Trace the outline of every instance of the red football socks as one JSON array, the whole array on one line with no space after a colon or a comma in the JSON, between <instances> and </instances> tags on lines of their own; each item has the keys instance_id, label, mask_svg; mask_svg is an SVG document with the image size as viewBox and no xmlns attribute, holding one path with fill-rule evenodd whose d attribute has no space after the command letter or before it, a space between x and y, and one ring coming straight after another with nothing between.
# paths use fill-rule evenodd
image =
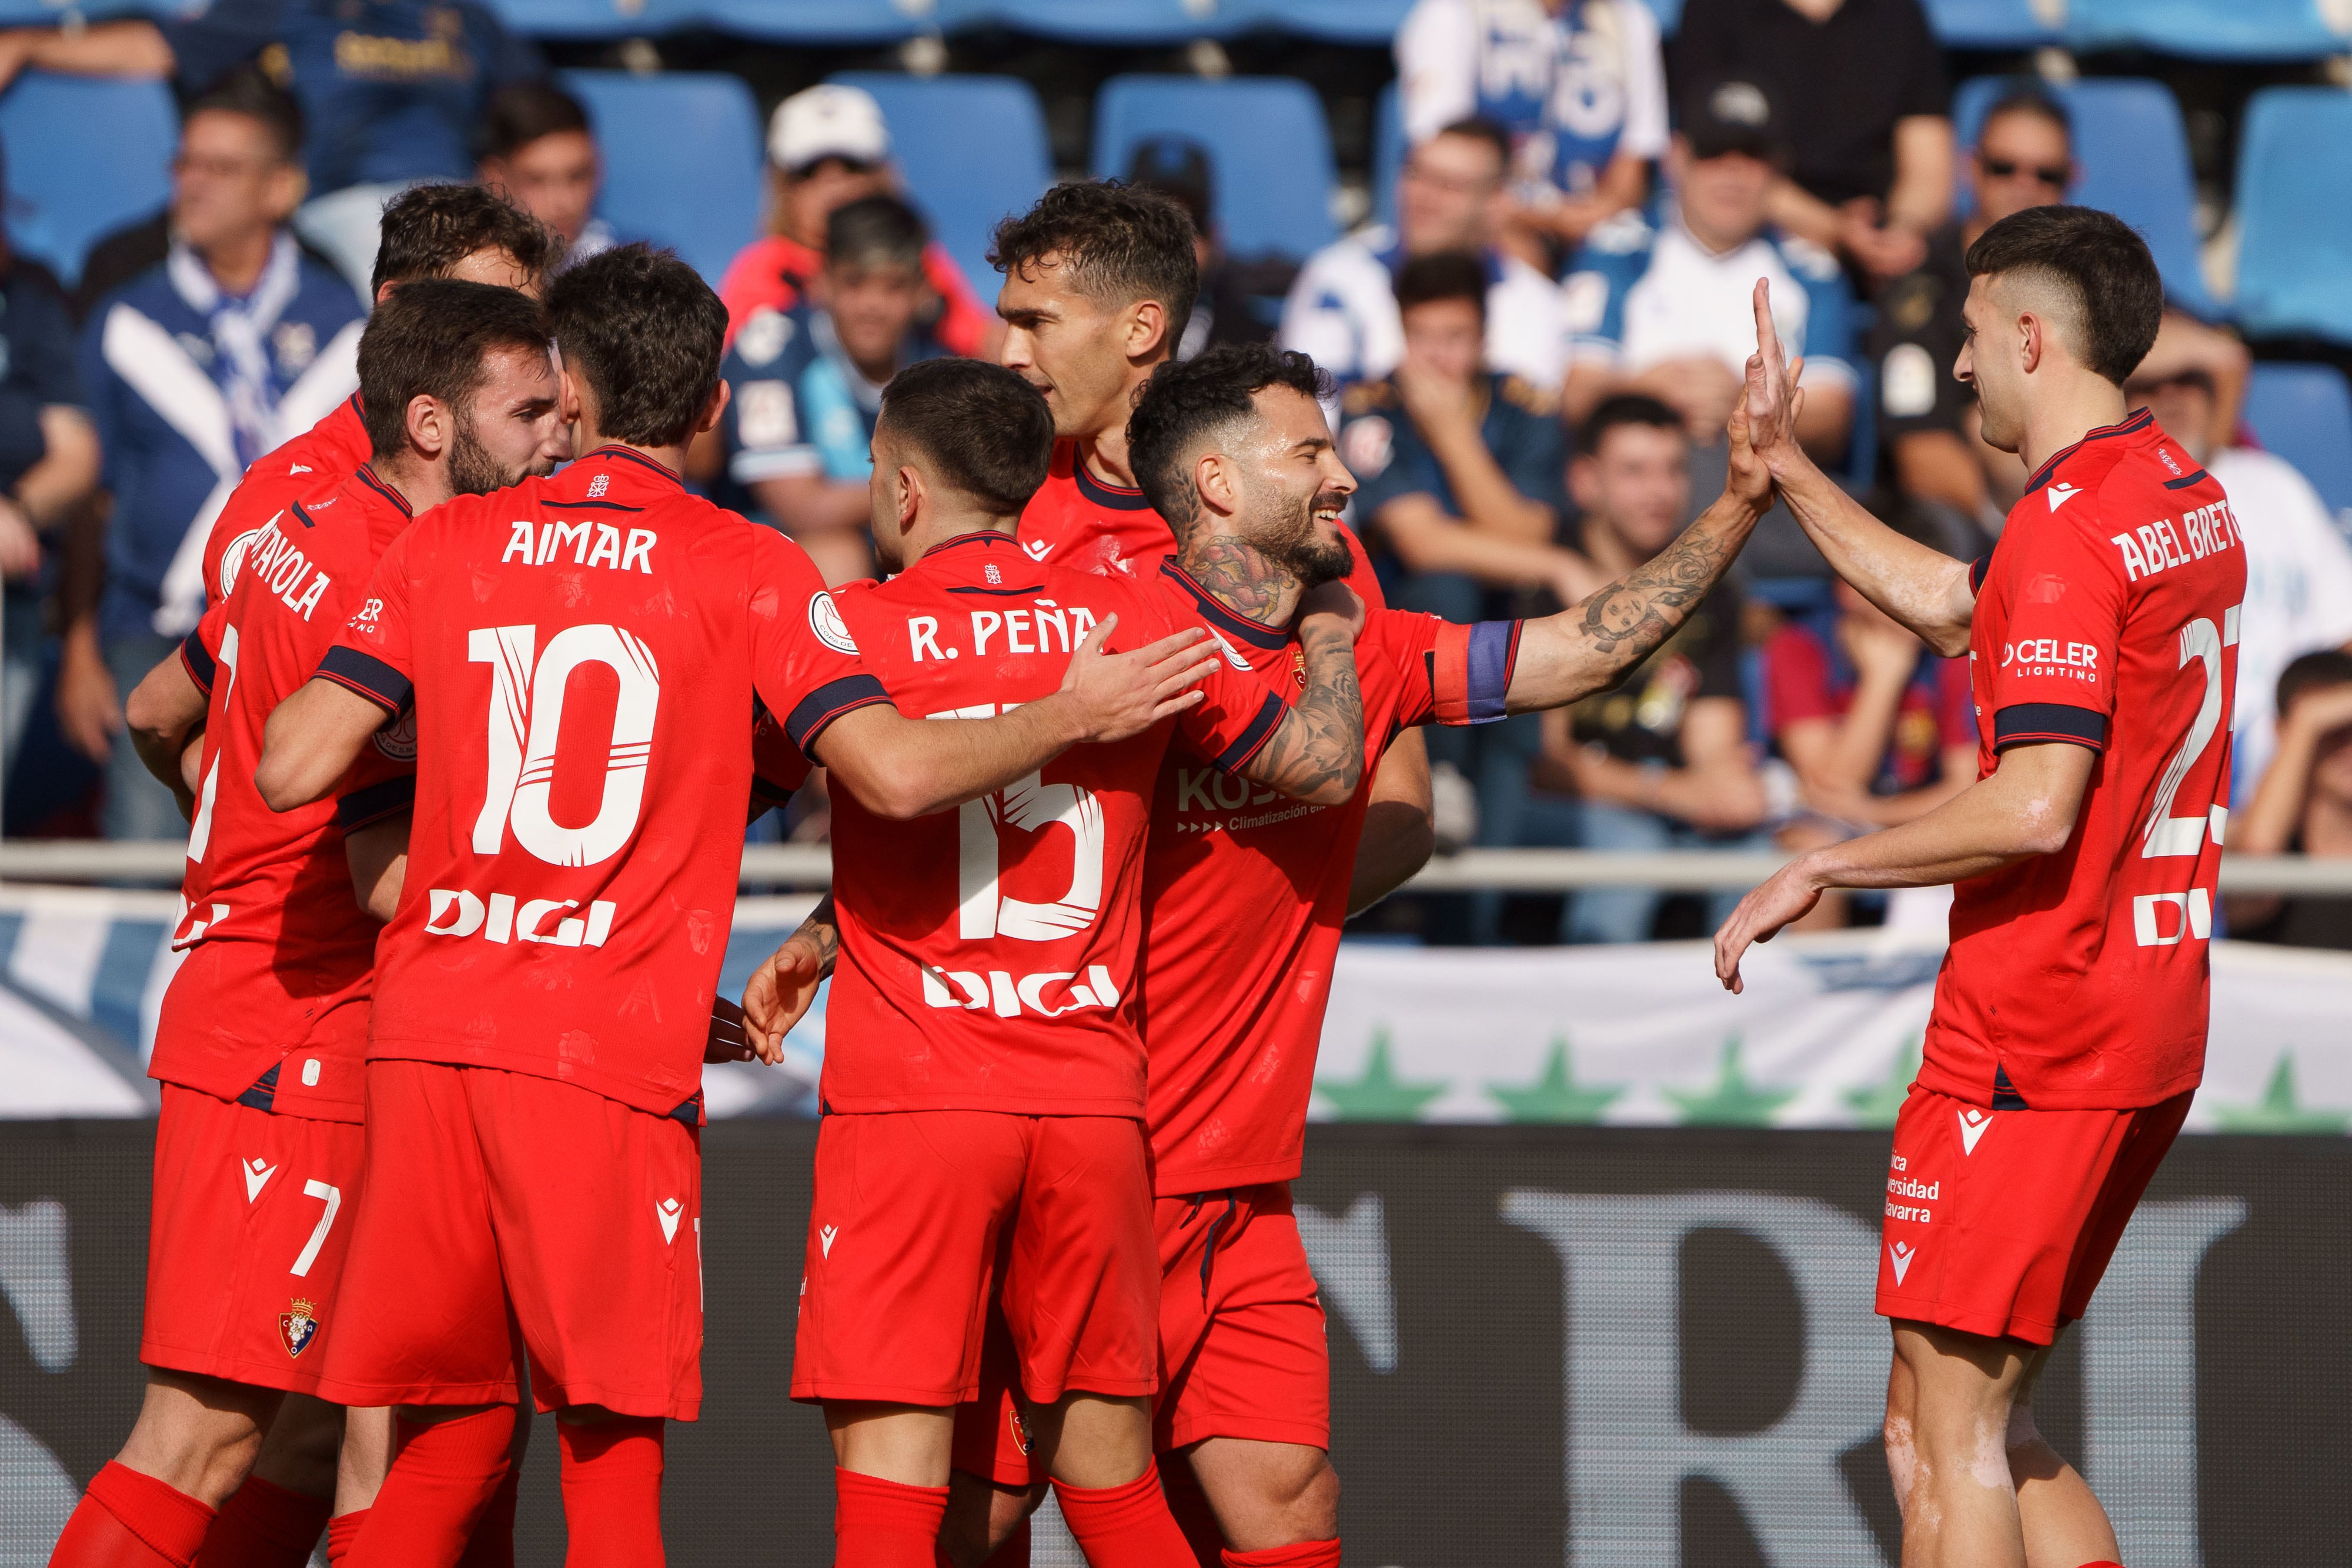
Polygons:
<instances>
[{"instance_id":1,"label":"red football socks","mask_svg":"<svg viewBox=\"0 0 2352 1568\"><path fill-rule=\"evenodd\" d=\"M938 1533L946 1510L950 1489L910 1486L836 1468L836 1568L933 1568Z\"/></svg>"},{"instance_id":2,"label":"red football socks","mask_svg":"<svg viewBox=\"0 0 2352 1568\"><path fill-rule=\"evenodd\" d=\"M1341 1561L1340 1542L1335 1538L1245 1552L1226 1550L1222 1552L1223 1568L1338 1568Z\"/></svg>"},{"instance_id":3,"label":"red football socks","mask_svg":"<svg viewBox=\"0 0 2352 1568\"><path fill-rule=\"evenodd\" d=\"M303 1568L329 1520L332 1501L298 1492L251 1475L221 1508L196 1558L196 1568Z\"/></svg>"},{"instance_id":4,"label":"red football socks","mask_svg":"<svg viewBox=\"0 0 2352 1568\"><path fill-rule=\"evenodd\" d=\"M474 1529L511 1468L509 1452L517 1415L514 1406L497 1406L474 1415L425 1425L399 1419L397 1455L375 1500L364 1535L354 1542L346 1561L352 1568L456 1568Z\"/></svg>"},{"instance_id":5,"label":"red football socks","mask_svg":"<svg viewBox=\"0 0 2352 1568\"><path fill-rule=\"evenodd\" d=\"M55 1568L191 1568L215 1517L215 1510L158 1479L110 1460L92 1479L57 1542L49 1561Z\"/></svg>"},{"instance_id":6,"label":"red football socks","mask_svg":"<svg viewBox=\"0 0 2352 1568\"><path fill-rule=\"evenodd\" d=\"M664 1463L665 1423L661 1417L618 1417L596 1423L558 1423L562 1494L569 1542L565 1568L656 1568L665 1562L660 1520L660 1497Z\"/></svg>"},{"instance_id":7,"label":"red football socks","mask_svg":"<svg viewBox=\"0 0 2352 1568\"><path fill-rule=\"evenodd\" d=\"M512 1465L475 1525L458 1568L514 1568L514 1531L520 1470Z\"/></svg>"},{"instance_id":8,"label":"red football socks","mask_svg":"<svg viewBox=\"0 0 2352 1568\"><path fill-rule=\"evenodd\" d=\"M327 1532L327 1558L331 1568L338 1568L349 1555L358 1534L369 1515L371 1510L356 1510L330 1519Z\"/></svg>"},{"instance_id":9,"label":"red football socks","mask_svg":"<svg viewBox=\"0 0 2352 1568\"><path fill-rule=\"evenodd\" d=\"M1076 1489L1057 1479L1053 1483L1065 1521L1093 1568L1193 1568L1193 1552L1171 1511L1154 1463L1132 1482L1104 1489Z\"/></svg>"}]
</instances>

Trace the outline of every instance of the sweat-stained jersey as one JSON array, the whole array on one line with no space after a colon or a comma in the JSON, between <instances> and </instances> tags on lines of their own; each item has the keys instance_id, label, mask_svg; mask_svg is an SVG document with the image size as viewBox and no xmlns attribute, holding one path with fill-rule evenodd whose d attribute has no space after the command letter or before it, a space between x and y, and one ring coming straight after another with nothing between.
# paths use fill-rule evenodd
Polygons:
<instances>
[{"instance_id":1,"label":"sweat-stained jersey","mask_svg":"<svg viewBox=\"0 0 2352 1568\"><path fill-rule=\"evenodd\" d=\"M207 698L200 787L183 885L186 907L172 943L184 956L159 1010L150 1076L223 1098L322 1120L361 1120L362 1063L378 924L357 905L342 834L405 810L413 794L414 732L394 726L373 737L333 799L278 813L263 802L253 782L269 713L307 681L362 599L379 557L413 520L407 501L364 467L284 507L250 541L230 597L212 608L182 646L183 664Z\"/></svg>"},{"instance_id":2,"label":"sweat-stained jersey","mask_svg":"<svg viewBox=\"0 0 2352 1568\"><path fill-rule=\"evenodd\" d=\"M202 550L202 573L206 605L216 605L226 598L254 540L296 500L342 481L369 459L372 444L362 420L360 399L355 392L305 433L284 443L250 465L211 527Z\"/></svg>"},{"instance_id":3,"label":"sweat-stained jersey","mask_svg":"<svg viewBox=\"0 0 2352 1568\"><path fill-rule=\"evenodd\" d=\"M388 550L363 602L318 671L400 714L414 701L420 757L415 810L402 901L381 942L369 1056L488 1066L569 1082L644 1111L672 1114L698 1092L707 1027L732 914L752 759L747 724L757 695L803 753L844 713L889 698L860 666L819 575L794 544L688 493L675 473L624 447L601 447L554 476L436 507Z\"/></svg>"},{"instance_id":4,"label":"sweat-stained jersey","mask_svg":"<svg viewBox=\"0 0 2352 1568\"><path fill-rule=\"evenodd\" d=\"M1055 444L1048 476L1024 509L1017 530L1021 548L1031 559L1098 573L1118 569L1140 577L1177 549L1171 531L1139 489L1111 486L1087 472L1074 440L1063 439Z\"/></svg>"},{"instance_id":5,"label":"sweat-stained jersey","mask_svg":"<svg viewBox=\"0 0 2352 1568\"><path fill-rule=\"evenodd\" d=\"M961 1109L1066 1115L1142 1116L1146 1058L1136 1023L1146 831L1152 790L1174 734L1228 770L1242 768L1280 727L1286 706L1255 674L1221 656L1196 706L1126 741L1073 747L1003 791L905 822L877 818L845 790L835 793L834 840L841 952L830 999L821 1099L833 1113ZM835 596L864 660L909 718L985 718L1055 693L1087 632L1115 613L1110 650L1133 650L1200 621L1163 582L1033 562L1010 534L976 531L940 544L887 583L842 587Z\"/></svg>"},{"instance_id":6,"label":"sweat-stained jersey","mask_svg":"<svg viewBox=\"0 0 2352 1568\"><path fill-rule=\"evenodd\" d=\"M1325 809L1289 800L1228 773L1181 741L1171 749L1153 802L1145 896L1149 915L1141 1018L1150 1055L1149 1123L1154 1146L1156 1194L1175 1196L1288 1179L1299 1172L1314 1064L1356 857L1379 758L1402 729L1428 723L1467 724L1501 719L1517 644L1517 622L1449 623L1433 616L1372 607L1356 645L1368 759L1358 792L1345 804ZM1160 569L1222 641L1287 696L1298 682L1302 658L1291 632L1235 616L1170 560Z\"/></svg>"},{"instance_id":7,"label":"sweat-stained jersey","mask_svg":"<svg viewBox=\"0 0 2352 1568\"><path fill-rule=\"evenodd\" d=\"M2055 455L2032 479L1978 577L1969 658L1980 732L1979 777L1992 773L2003 750L2021 743L2072 742L2100 753L2066 848L1958 883L1919 1077L1923 1087L1990 1108L2119 1109L2152 1106L2200 1082L2208 1032L2210 941L2229 789L2231 716L2246 555L2223 490L2142 412Z\"/></svg>"}]
</instances>

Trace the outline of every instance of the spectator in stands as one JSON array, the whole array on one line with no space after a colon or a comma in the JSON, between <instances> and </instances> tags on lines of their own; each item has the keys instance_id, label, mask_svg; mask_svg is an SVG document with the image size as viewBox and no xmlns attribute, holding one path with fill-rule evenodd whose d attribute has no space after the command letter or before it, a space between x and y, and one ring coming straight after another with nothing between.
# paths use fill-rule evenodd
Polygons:
<instances>
[{"instance_id":1,"label":"spectator in stands","mask_svg":"<svg viewBox=\"0 0 2352 1568\"><path fill-rule=\"evenodd\" d=\"M58 280L37 264L16 256L0 232L0 578L5 579L5 601L0 616L0 779L11 768L38 690L46 640L42 538L93 491L98 480L101 455L82 392L69 313Z\"/></svg>"},{"instance_id":2,"label":"spectator in stands","mask_svg":"<svg viewBox=\"0 0 2352 1568\"><path fill-rule=\"evenodd\" d=\"M2352 553L2311 484L2284 459L2252 447L2217 444L2212 438L2218 398L2214 372L2179 343L2166 341L2178 330L2168 316L2157 345L2126 388L2129 401L2152 410L2164 431L2222 485L2243 541L2248 578L2240 621L2233 720L2232 794L2243 804L2262 779L2278 737L2273 699L2286 666L2301 653L2352 648Z\"/></svg>"},{"instance_id":3,"label":"spectator in stands","mask_svg":"<svg viewBox=\"0 0 2352 1568\"><path fill-rule=\"evenodd\" d=\"M2232 817L2229 827L2231 850L2252 855L2291 853L2352 860L2352 653L2332 650L2305 654L2289 664L2278 678L2275 700L2280 717L2277 751L2245 808ZM2227 903L2233 935L2299 946L2352 949L2352 897L2240 895Z\"/></svg>"},{"instance_id":4,"label":"spectator in stands","mask_svg":"<svg viewBox=\"0 0 2352 1568\"><path fill-rule=\"evenodd\" d=\"M145 771L122 732L113 694L130 690L194 624L204 606L200 546L213 519L247 465L289 436L307 430L356 389L355 353L364 309L337 273L304 257L285 227L301 191L299 110L257 70L236 71L190 107L173 168L170 256L102 301L83 331L80 371L103 449L102 482L111 495L104 584L96 601L68 604L67 662L100 660L108 681L79 680L79 690L103 695L112 740L103 826L110 838L169 838L185 831L171 795Z\"/></svg>"},{"instance_id":5,"label":"spectator in stands","mask_svg":"<svg viewBox=\"0 0 2352 1568\"><path fill-rule=\"evenodd\" d=\"M575 98L545 81L510 83L493 95L484 121L478 176L481 183L500 192L563 242L563 266L583 260L627 241L593 212L604 177L602 157L585 110Z\"/></svg>"},{"instance_id":6,"label":"spectator in stands","mask_svg":"<svg viewBox=\"0 0 2352 1568\"><path fill-rule=\"evenodd\" d=\"M761 308L786 312L801 301L822 267L828 219L836 209L865 197L893 193L897 186L889 167L890 140L882 111L871 93L844 84L821 84L782 100L771 119L768 141L771 194L770 233L738 254L722 277L719 290L729 309L730 338ZM1002 329L943 246L932 242L924 252L921 267L933 296L924 325L950 352L961 355L992 354Z\"/></svg>"},{"instance_id":7,"label":"spectator in stands","mask_svg":"<svg viewBox=\"0 0 2352 1568\"><path fill-rule=\"evenodd\" d=\"M1941 53L1918 0L1687 0L1673 54L1677 91L1724 77L1749 80L1762 87L1782 109L1791 159L1770 190L1769 214L1780 230L1841 255L1874 285L1912 271L1926 258L1926 238L1946 221L1953 204L1954 139Z\"/></svg>"},{"instance_id":8,"label":"spectator in stands","mask_svg":"<svg viewBox=\"0 0 2352 1568\"><path fill-rule=\"evenodd\" d=\"M1548 274L1601 221L1648 198L1650 168L1664 155L1667 141L1667 101L1656 18L1640 0L1417 0L1394 40L1402 122L1408 143L1416 147L1449 125L1476 116L1502 127L1512 138L1510 183L1499 200L1504 244Z\"/></svg>"},{"instance_id":9,"label":"spectator in stands","mask_svg":"<svg viewBox=\"0 0 2352 1568\"><path fill-rule=\"evenodd\" d=\"M1497 247L1500 205L1509 155L1509 138L1490 121L1470 120L1449 125L1412 150L1399 183L1396 229L1370 226L1318 252L1302 268L1285 305L1278 338L1284 348L1306 352L1342 382L1387 377L1403 358L1403 336L1394 292L1395 279L1409 258L1442 251L1473 251L1488 267L1486 357L1488 367L1556 393L1563 368L1559 292L1547 275Z\"/></svg>"},{"instance_id":10,"label":"spectator in stands","mask_svg":"<svg viewBox=\"0 0 2352 1568\"><path fill-rule=\"evenodd\" d=\"M1205 150L1191 139L1163 135L1148 139L1137 145L1128 174L1129 183L1166 195L1184 207L1193 223L1195 256L1200 271L1200 289L1174 357L1189 360L1215 343L1266 343L1274 339L1273 324L1264 316L1261 300L1280 301L1296 277L1298 267L1279 256L1236 261L1226 255L1213 216L1212 168Z\"/></svg>"},{"instance_id":11,"label":"spectator in stands","mask_svg":"<svg viewBox=\"0 0 2352 1568\"><path fill-rule=\"evenodd\" d=\"M161 22L131 18L71 28L0 30L0 88L26 68L92 75L173 78L184 100L204 92L233 67L255 60L297 97L309 127L306 204L295 222L304 239L330 256L356 290L368 287L383 205L403 187L421 180L467 180L473 172L472 141L490 93L503 83L539 77L544 67L534 46L509 33L481 0L349 4L342 0L218 0Z\"/></svg>"},{"instance_id":12,"label":"spectator in stands","mask_svg":"<svg viewBox=\"0 0 2352 1568\"><path fill-rule=\"evenodd\" d=\"M1794 775L1806 816L1780 831L1780 846L1794 852L1916 819L1955 795L1975 779L1979 741L1967 660L1930 655L1917 638L1840 580L1833 587L1837 613L1826 633L1799 619L1784 623L1765 644L1761 657L1766 725L1774 747ZM1833 928L1846 925L1848 895L1833 891L1800 928Z\"/></svg>"},{"instance_id":13,"label":"spectator in stands","mask_svg":"<svg viewBox=\"0 0 2352 1568\"><path fill-rule=\"evenodd\" d=\"M1712 591L1680 629L1615 688L1543 718L1535 787L1516 800L1488 793L1483 839L1489 843L1633 851L1769 848L1765 792L1748 750L1741 673L1741 600L1727 584ZM1654 397L1626 394L1604 401L1587 419L1570 473L1571 495L1581 512L1581 549L1605 578L1630 572L1662 551L1681 531L1690 498L1689 444L1683 415ZM1663 895L1653 889L1587 890L1570 900L1564 939L1579 942L1632 942L1647 938ZM1727 917L1741 894L1731 888L1713 896L1710 922Z\"/></svg>"},{"instance_id":14,"label":"spectator in stands","mask_svg":"<svg viewBox=\"0 0 2352 1568\"><path fill-rule=\"evenodd\" d=\"M787 312L762 308L738 332L722 369L733 394L721 422L729 473L812 558L831 584L872 575L868 513L869 444L884 387L905 365L946 352L925 326L926 307L934 302L923 263L929 238L919 215L897 197L875 194L838 208L827 219L826 256L810 301Z\"/></svg>"},{"instance_id":15,"label":"spectator in stands","mask_svg":"<svg viewBox=\"0 0 2352 1568\"><path fill-rule=\"evenodd\" d=\"M1555 543L1565 510L1566 442L1555 399L1519 378L1488 371L1483 362L1487 269L1473 252L1451 251L1413 257L1404 265L1395 287L1404 336L1404 357L1391 376L1348 388L1339 441L1342 458L1359 482L1353 517L1391 579L1391 602L1464 622L1481 620L1491 590L1553 589L1562 602L1575 602L1604 580L1580 557Z\"/></svg>"}]
</instances>

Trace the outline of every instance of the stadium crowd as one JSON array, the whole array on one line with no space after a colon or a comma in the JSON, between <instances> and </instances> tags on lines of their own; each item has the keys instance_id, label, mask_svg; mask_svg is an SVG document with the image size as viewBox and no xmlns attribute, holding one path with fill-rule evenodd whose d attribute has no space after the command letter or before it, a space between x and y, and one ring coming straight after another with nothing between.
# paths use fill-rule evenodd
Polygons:
<instances>
[{"instance_id":1,"label":"stadium crowd","mask_svg":"<svg viewBox=\"0 0 2352 1568\"><path fill-rule=\"evenodd\" d=\"M1208 149L1176 137L1145 141L1124 172L1192 214L1203 287L1177 352L1267 339L1307 352L1340 383L1327 410L1359 488L1350 518L1392 603L1464 620L1550 612L1657 553L1721 486L1757 277L1769 278L1779 331L1803 361L1802 444L1902 533L1963 559L1987 554L2028 476L1978 435L1971 391L1953 378L1968 243L2001 216L2066 198L2080 174L2065 99L2034 81L2002 91L1963 146L1946 59L1916 0L1688 0L1670 44L1638 0L1419 0L1393 46L1405 142L1393 214L1303 257L1227 255L1213 216L1217 170ZM390 5L363 49L328 6L240 0L190 19L0 32L0 88L22 70L169 78L184 108L168 208L98 243L70 296L30 259L0 258L0 568L7 577L0 767L15 772L46 687L58 738L103 768L100 828L110 838L178 837L181 815L131 751L121 699L195 622L206 588L196 548L245 467L352 394L383 205L422 183L476 181L501 189L539 224L557 267L635 239L595 214L604 164L589 112L487 8ZM1442 843L1633 849L1811 847L1920 815L1974 777L1977 734L1963 664L1936 656L1833 579L1785 508L1764 521L1739 575L1625 682L1570 709L1430 737ZM867 445L886 382L918 360L1005 353L992 277L968 277L895 174L892 131L874 95L833 83L784 98L768 123L766 231L724 270L730 404L688 460L703 492L793 537L834 583L876 573L867 525ZM2242 416L2252 358L2231 328L2181 299L2129 390L2228 489L2250 546L2233 790L2247 851L2351 855L2352 549L2309 481L2257 443ZM1533 933L1488 899L1423 928L1464 939L1641 940L1659 928L1659 894L1588 892ZM2344 900L2233 905L2238 934L2352 948ZM1814 923L1878 918L1865 896L1824 902ZM822 800L796 802L793 831L824 833Z\"/></svg>"}]
</instances>

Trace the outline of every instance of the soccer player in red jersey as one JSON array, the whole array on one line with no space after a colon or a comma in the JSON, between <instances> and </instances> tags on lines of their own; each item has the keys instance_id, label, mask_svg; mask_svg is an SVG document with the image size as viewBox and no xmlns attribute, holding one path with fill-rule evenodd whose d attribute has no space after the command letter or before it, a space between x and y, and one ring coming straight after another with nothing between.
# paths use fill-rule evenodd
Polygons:
<instances>
[{"instance_id":1,"label":"soccer player in red jersey","mask_svg":"<svg viewBox=\"0 0 2352 1568\"><path fill-rule=\"evenodd\" d=\"M586 455L558 476L437 507L394 542L320 672L271 715L255 786L275 810L324 798L389 717L415 711L419 779L401 901L380 942L366 1071L367 1162L343 1285L371 1309L337 1325L319 1389L345 1403L402 1406L401 1448L349 1560L353 1566L450 1564L507 1469L518 1390L511 1321L529 1356L535 1402L557 1413L572 1564L658 1564L663 1421L695 1417L700 1399L699 1082L707 1025L731 911L751 761L747 716L756 692L798 745L876 810L911 817L1004 787L1079 740L1122 738L1193 704L1204 664L1181 637L1116 657L1098 654L1108 623L1083 642L1062 688L1000 719L950 726L902 719L857 659L818 576L791 542L687 493L678 477L688 442L719 417L724 308L685 263L635 245L583 262L550 288L564 407Z\"/></svg>"},{"instance_id":2,"label":"soccer player in red jersey","mask_svg":"<svg viewBox=\"0 0 2352 1568\"><path fill-rule=\"evenodd\" d=\"M1037 1436L1036 1465L1052 1476L1066 1519L1096 1568L1182 1562L1188 1554L1152 1468L1150 1396L1157 1384L1157 1285L1144 1110L1144 1051L1135 1025L1145 826L1160 761L1176 730L1236 776L1318 806L1353 796L1363 759L1360 703L1351 646L1357 601L1334 582L1300 628L1307 677L1294 709L1246 668L1220 660L1200 706L1124 743L1080 747L960 811L891 823L845 793L833 819L840 966L830 1005L824 1106L793 1383L794 1397L823 1401L839 1457L838 1563L928 1568L949 1490L955 1406L977 1394L983 1324L992 1301L1002 1304ZM873 444L873 538L892 579L835 591L848 632L908 717L986 717L1055 691L1087 630L1115 616L1134 638L1196 622L1189 603L1161 584L1029 559L1013 530L1050 462L1054 423L1044 398L1012 371L968 361L937 361L903 371L885 392ZM770 969L746 988L747 1023L772 1019L779 1000Z\"/></svg>"},{"instance_id":3,"label":"soccer player in red jersey","mask_svg":"<svg viewBox=\"0 0 2352 1568\"><path fill-rule=\"evenodd\" d=\"M1180 739L1170 750L1155 791L1144 877L1148 926L1140 994L1160 1274L1160 1334L1163 1379L1153 1423L1160 1471L1201 1563L1241 1568L1326 1568L1339 1562L1338 1480L1328 1460L1328 1362L1322 1310L1292 1213L1288 1182L1299 1172L1314 1061L1341 926L1365 885L1358 849L1375 789L1363 782L1342 805L1318 808L1281 801ZM1349 547L1338 519L1356 485L1335 454L1319 400L1328 382L1303 355L1223 347L1155 374L1129 423L1129 455L1145 491L1181 542L1160 572L1237 657L1283 690L1298 680L1297 612L1305 583L1346 569ZM1425 614L1370 609L1354 649L1370 745L1426 723L1472 724L1571 703L1614 682L1671 634L1727 568L1768 503L1769 481L1736 421L1727 492L1665 552L1571 609L1544 620L1459 626ZM960 1410L957 1468L993 1480L995 1493L957 1492L943 1542L966 1564L1017 1536L1007 1495L1035 1504L1016 1399L984 1373L980 1400ZM796 998L810 990L830 936L804 928L777 957Z\"/></svg>"},{"instance_id":4,"label":"soccer player in red jersey","mask_svg":"<svg viewBox=\"0 0 2352 1568\"><path fill-rule=\"evenodd\" d=\"M340 781L337 799L279 816L264 806L251 782L268 712L313 671L363 592L377 558L418 510L551 470L569 452L543 312L518 292L477 285L432 281L380 308L360 341L360 374L379 418L372 464L291 505L257 543L237 588L131 696L132 731L157 776L183 791L183 748L201 725L202 765L184 885L188 906L173 944L185 956L163 1000L150 1072L162 1082L142 1358L151 1370L144 1406L124 1450L94 1479L51 1560L61 1564L189 1562L301 1564L327 1522L342 1412L314 1399L323 1347L340 1319L338 1290L362 1169L361 1062L381 904L374 902L404 845L412 751L389 732Z\"/></svg>"},{"instance_id":5,"label":"soccer player in red jersey","mask_svg":"<svg viewBox=\"0 0 2352 1568\"><path fill-rule=\"evenodd\" d=\"M2158 334L2163 288L2145 242L2118 218L2086 208L2048 205L2003 218L1971 246L1958 377L1975 387L1988 443L2022 456L2032 473L1990 558L1968 566L1900 537L1843 497L1788 438L1794 392L1758 285L1759 351L1747 371L1754 438L1791 509L1841 575L1942 654L1969 653L1980 737L1978 782L1916 821L1803 855L1748 897L1717 936L1717 976L1737 991L1742 951L1811 909L1823 888L1956 885L1950 933L1917 1076L1895 1125L1875 1302L1894 1329L1885 1444L1905 1523L1904 1563L1927 1568L2111 1563L2119 1556L2112 1524L2081 1477L2036 1431L2030 1393L2057 1334L2084 1313L2138 1198L2180 1126L2201 1072L2208 1028L2210 939L2228 790L2230 715L2247 565L2223 489L2121 391Z\"/></svg>"},{"instance_id":6,"label":"soccer player in red jersey","mask_svg":"<svg viewBox=\"0 0 2352 1568\"><path fill-rule=\"evenodd\" d=\"M436 183L415 186L386 205L373 279L374 300L380 305L401 285L422 278L449 278L508 287L538 297L556 256L557 244L545 229L498 194L480 186ZM206 604L222 601L251 545L296 500L352 474L369 458L372 444L356 392L309 430L252 464L203 538L201 570Z\"/></svg>"}]
</instances>

